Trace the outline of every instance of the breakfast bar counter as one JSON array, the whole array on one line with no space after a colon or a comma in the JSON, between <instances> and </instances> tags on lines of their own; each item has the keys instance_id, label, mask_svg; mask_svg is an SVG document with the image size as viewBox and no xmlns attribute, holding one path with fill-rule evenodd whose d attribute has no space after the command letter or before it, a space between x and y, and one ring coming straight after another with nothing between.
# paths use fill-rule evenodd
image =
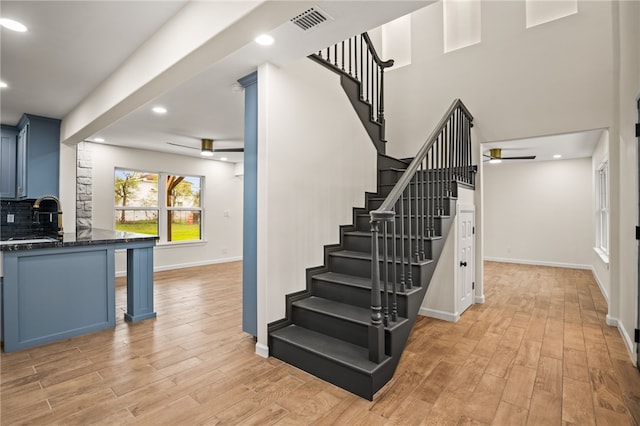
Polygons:
<instances>
[{"instance_id":1,"label":"breakfast bar counter","mask_svg":"<svg viewBox=\"0 0 640 426\"><path fill-rule=\"evenodd\" d=\"M47 238L31 238L1 242L0 249L2 253L2 325L5 352L10 352L98 330L115 326L115 249L127 249L127 309L124 320L134 322L156 317L153 306L153 251L157 238L153 236L100 229L86 229L76 233L64 234L62 240Z\"/></svg>"}]
</instances>

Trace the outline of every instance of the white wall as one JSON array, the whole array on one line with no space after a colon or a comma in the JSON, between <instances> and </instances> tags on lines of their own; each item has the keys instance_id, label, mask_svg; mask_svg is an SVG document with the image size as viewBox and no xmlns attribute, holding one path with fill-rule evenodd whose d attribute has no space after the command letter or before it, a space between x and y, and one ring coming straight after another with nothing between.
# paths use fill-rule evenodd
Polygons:
<instances>
[{"instance_id":1,"label":"white wall","mask_svg":"<svg viewBox=\"0 0 640 426\"><path fill-rule=\"evenodd\" d=\"M266 63L258 69L259 102L258 139L258 347L267 347L267 323L285 317L285 294L306 288L305 268L323 265L323 245L339 243L339 224L352 224L352 207L364 207L364 191L376 191L376 155L374 147L340 85L339 76L304 57L282 69Z\"/></svg>"},{"instance_id":2,"label":"white wall","mask_svg":"<svg viewBox=\"0 0 640 426\"><path fill-rule=\"evenodd\" d=\"M476 128L484 137L483 142L553 134L588 129L609 127L612 123L613 96L612 91L612 15L610 2L580 2L579 13L553 22L525 29L525 1L481 1L482 39L480 43L445 54L443 50L442 1L412 13L412 64L395 70L391 68L385 75L385 108L389 154L401 156L413 155L454 98L461 98L475 117Z\"/></svg>"},{"instance_id":3,"label":"white wall","mask_svg":"<svg viewBox=\"0 0 640 426\"><path fill-rule=\"evenodd\" d=\"M204 236L207 242L157 246L154 252L154 269L161 270L200 265L242 259L242 205L243 183L242 178L234 176L234 164L175 155L90 143L93 156L93 228L115 229L114 196L114 168L118 168L173 173L187 175L204 176L203 204L204 214ZM116 273L126 272L126 260L124 252L119 252L116 257ZM229 217L224 217L224 210L229 210Z\"/></svg>"},{"instance_id":4,"label":"white wall","mask_svg":"<svg viewBox=\"0 0 640 426\"><path fill-rule=\"evenodd\" d=\"M593 219L591 158L538 162L507 162L484 166L484 207L485 259L571 267L591 268L593 245Z\"/></svg>"},{"instance_id":5,"label":"white wall","mask_svg":"<svg viewBox=\"0 0 640 426\"><path fill-rule=\"evenodd\" d=\"M594 230L596 226L598 216L596 211L597 201L595 192L597 188L597 180L598 176L597 172L603 162L609 158L609 135L607 131L603 131L592 156L592 178L594 193L592 200L594 223ZM610 281L609 264L608 259L604 259L595 249L596 245L596 236L594 231L592 243L594 249L592 255L592 265L595 278L598 283L605 298L609 301L610 287Z\"/></svg>"}]
</instances>

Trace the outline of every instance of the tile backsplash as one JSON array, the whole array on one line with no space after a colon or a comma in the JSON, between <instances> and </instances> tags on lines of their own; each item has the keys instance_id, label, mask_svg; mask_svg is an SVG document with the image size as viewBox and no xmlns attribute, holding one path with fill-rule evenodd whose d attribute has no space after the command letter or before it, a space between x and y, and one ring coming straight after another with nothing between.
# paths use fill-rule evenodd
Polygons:
<instances>
[{"instance_id":1,"label":"tile backsplash","mask_svg":"<svg viewBox=\"0 0 640 426\"><path fill-rule=\"evenodd\" d=\"M0 200L0 240L8 240L13 238L48 237L57 237L58 222L57 207L55 202L51 200L42 200L39 210L35 211L32 207L36 199L26 199L24 200Z\"/></svg>"}]
</instances>

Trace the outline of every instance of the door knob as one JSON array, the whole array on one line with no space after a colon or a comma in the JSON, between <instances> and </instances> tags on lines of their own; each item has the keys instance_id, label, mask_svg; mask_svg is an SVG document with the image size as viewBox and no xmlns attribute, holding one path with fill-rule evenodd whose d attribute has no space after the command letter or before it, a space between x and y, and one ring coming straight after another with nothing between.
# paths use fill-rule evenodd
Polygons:
<instances>
[{"instance_id":1,"label":"door knob","mask_svg":"<svg viewBox=\"0 0 640 426\"><path fill-rule=\"evenodd\" d=\"M460 266L464 266L465 267L467 266L467 262L460 261Z\"/></svg>"}]
</instances>

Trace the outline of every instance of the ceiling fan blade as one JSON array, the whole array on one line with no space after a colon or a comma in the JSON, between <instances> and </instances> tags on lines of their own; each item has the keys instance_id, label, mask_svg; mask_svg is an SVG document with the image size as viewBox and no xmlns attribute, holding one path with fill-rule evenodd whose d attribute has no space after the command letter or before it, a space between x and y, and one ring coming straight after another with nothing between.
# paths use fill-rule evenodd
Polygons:
<instances>
[{"instance_id":1,"label":"ceiling fan blade","mask_svg":"<svg viewBox=\"0 0 640 426\"><path fill-rule=\"evenodd\" d=\"M214 152L244 152L244 148L222 148L220 149L214 149Z\"/></svg>"},{"instance_id":2,"label":"ceiling fan blade","mask_svg":"<svg viewBox=\"0 0 640 426\"><path fill-rule=\"evenodd\" d=\"M176 143L172 142L167 142L167 144L180 147L187 148L191 149L200 150L200 148Z\"/></svg>"},{"instance_id":3,"label":"ceiling fan blade","mask_svg":"<svg viewBox=\"0 0 640 426\"><path fill-rule=\"evenodd\" d=\"M526 156L508 157L501 157L502 160L532 160L536 158L535 154L534 156Z\"/></svg>"}]
</instances>

